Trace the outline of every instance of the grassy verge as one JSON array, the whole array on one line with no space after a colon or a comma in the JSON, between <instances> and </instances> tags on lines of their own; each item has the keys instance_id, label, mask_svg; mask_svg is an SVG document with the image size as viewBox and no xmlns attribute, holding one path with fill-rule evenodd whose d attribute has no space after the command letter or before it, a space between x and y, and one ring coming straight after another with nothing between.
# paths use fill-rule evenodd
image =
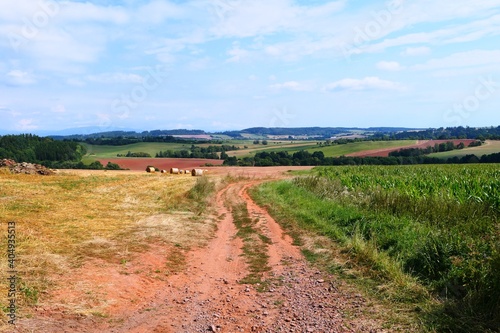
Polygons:
<instances>
[{"instance_id":1,"label":"grassy verge","mask_svg":"<svg viewBox=\"0 0 500 333\"><path fill-rule=\"evenodd\" d=\"M403 307L410 317L419 317L426 331L476 332L495 331L499 326L499 278L500 274L498 214L495 198L478 200L477 188L470 187L475 181L484 184L497 174L493 171L489 176L470 181L464 188L475 192L468 201L444 195L445 188L436 195L415 196L418 187L408 179L402 182L411 186L406 191L381 188L382 181L376 181L374 187L366 186L377 173L377 169L336 168L338 174L344 172L350 177L344 182L341 174L331 179L325 174L319 177L300 177L291 182L269 183L252 192L259 203L274 202L267 208L304 248L304 252L310 260L319 261L320 265L338 273L362 286L369 292L392 303L394 307ZM400 169L380 168L381 172L404 175L406 171L414 179L413 169ZM432 187L432 181L421 178L422 186ZM448 173L460 170L442 169L440 174L449 177ZM458 186L450 185L456 193L462 193ZM473 169L468 175L475 174ZM383 178L390 178L387 173Z\"/></svg>"}]
</instances>

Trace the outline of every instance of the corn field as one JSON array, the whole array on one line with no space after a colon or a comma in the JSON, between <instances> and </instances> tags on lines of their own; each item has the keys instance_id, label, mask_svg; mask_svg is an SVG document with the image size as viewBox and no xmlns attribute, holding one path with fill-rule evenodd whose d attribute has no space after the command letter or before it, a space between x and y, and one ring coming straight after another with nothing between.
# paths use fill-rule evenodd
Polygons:
<instances>
[{"instance_id":1,"label":"corn field","mask_svg":"<svg viewBox=\"0 0 500 333\"><path fill-rule=\"evenodd\" d=\"M262 186L260 192L263 201L274 202L272 210L286 215L288 220L293 219L304 228L316 230L356 254L356 249L352 244L362 242L377 252L389 257L395 267L415 279L440 301L443 307L434 314L439 323L429 325L438 331L473 332L497 331L500 326L500 166L483 164L477 165L354 166L316 167L310 174L287 181ZM372 256L370 267L382 267L386 264L378 262L377 256ZM378 273L386 279L391 279L386 269L381 268Z\"/></svg>"},{"instance_id":2,"label":"corn field","mask_svg":"<svg viewBox=\"0 0 500 333\"><path fill-rule=\"evenodd\" d=\"M463 204L470 201L483 202L495 208L500 210L500 165L472 165L468 166L450 165L429 166L423 165L417 166L364 166L344 168L317 168L317 174L332 180L340 180L341 184L349 190L373 191L377 189L398 192L417 200L428 197L437 197Z\"/></svg>"}]
</instances>

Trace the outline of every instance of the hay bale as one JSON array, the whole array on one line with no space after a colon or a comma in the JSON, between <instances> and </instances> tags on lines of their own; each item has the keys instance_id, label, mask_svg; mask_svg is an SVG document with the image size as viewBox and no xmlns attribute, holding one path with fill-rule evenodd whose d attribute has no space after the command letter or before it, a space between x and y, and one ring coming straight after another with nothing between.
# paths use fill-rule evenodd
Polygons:
<instances>
[{"instance_id":1,"label":"hay bale","mask_svg":"<svg viewBox=\"0 0 500 333\"><path fill-rule=\"evenodd\" d=\"M179 169L177 168L171 168L170 171L171 174L179 174Z\"/></svg>"},{"instance_id":2,"label":"hay bale","mask_svg":"<svg viewBox=\"0 0 500 333\"><path fill-rule=\"evenodd\" d=\"M146 172L151 173L155 173L155 171L156 171L154 167L150 166L149 165L146 169Z\"/></svg>"},{"instance_id":3,"label":"hay bale","mask_svg":"<svg viewBox=\"0 0 500 333\"><path fill-rule=\"evenodd\" d=\"M193 176L203 176L204 172L204 170L200 169L192 169L191 174Z\"/></svg>"},{"instance_id":4,"label":"hay bale","mask_svg":"<svg viewBox=\"0 0 500 333\"><path fill-rule=\"evenodd\" d=\"M164 173L166 173L166 170L161 170L162 175Z\"/></svg>"}]
</instances>

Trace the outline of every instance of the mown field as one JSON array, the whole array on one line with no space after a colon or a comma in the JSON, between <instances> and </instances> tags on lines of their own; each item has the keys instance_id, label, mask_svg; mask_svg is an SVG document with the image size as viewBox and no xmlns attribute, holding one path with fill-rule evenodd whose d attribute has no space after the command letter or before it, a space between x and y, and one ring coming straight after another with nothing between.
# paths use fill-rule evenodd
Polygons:
<instances>
[{"instance_id":1,"label":"mown field","mask_svg":"<svg viewBox=\"0 0 500 333\"><path fill-rule=\"evenodd\" d=\"M195 177L186 177L143 173L136 174L108 171L93 171L61 173L54 176L14 175L0 168L0 249L7 249L7 222L12 221L16 222L16 262L18 295L17 296L18 318L29 317L35 305L48 304L47 290L56 291L62 276L70 276L72 271L96 260L125 269L125 263L142 258L141 254L157 243L172 248L167 260L181 258L190 247L203 245L214 232L215 224L199 215L206 210L205 194L210 190L209 186L200 186ZM77 304L67 303L58 306L69 315L90 315L105 316L104 309L108 306L106 297L95 293L90 286L81 286L83 297ZM0 260L0 331L6 322L8 279L7 260ZM146 272L150 277L160 279L173 270L167 265L154 272Z\"/></svg>"},{"instance_id":2,"label":"mown field","mask_svg":"<svg viewBox=\"0 0 500 333\"><path fill-rule=\"evenodd\" d=\"M410 316L418 316L425 331L450 332L497 332L500 325L500 168L496 165L443 165L439 166L343 167L315 168L311 173L299 176L292 180L268 183L253 191L253 195L259 203L268 207L270 211L295 238L297 243L303 245L304 252L309 258L365 287L368 291L392 303ZM318 242L304 241L304 231L320 236ZM329 240L335 250L325 250L325 239ZM338 255L331 256L336 250Z\"/></svg>"}]
</instances>

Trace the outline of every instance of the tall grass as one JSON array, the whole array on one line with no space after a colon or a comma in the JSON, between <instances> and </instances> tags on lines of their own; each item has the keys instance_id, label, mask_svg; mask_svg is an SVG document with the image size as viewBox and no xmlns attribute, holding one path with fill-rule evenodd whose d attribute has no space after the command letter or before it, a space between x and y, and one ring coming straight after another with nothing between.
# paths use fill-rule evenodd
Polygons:
<instances>
[{"instance_id":1,"label":"tall grass","mask_svg":"<svg viewBox=\"0 0 500 333\"><path fill-rule=\"evenodd\" d=\"M187 192L186 197L191 200L190 206L196 213L200 214L204 211L208 204L209 196L215 192L215 183L211 181L205 176L197 178L196 182L192 188Z\"/></svg>"},{"instance_id":2,"label":"tall grass","mask_svg":"<svg viewBox=\"0 0 500 333\"><path fill-rule=\"evenodd\" d=\"M292 182L264 185L261 195L266 192L268 201L276 202L304 227L312 229L351 249L360 261L367 263L384 279L395 281L401 273L417 280L439 299L442 306L426 317L428 326L437 330L460 332L494 330L500 327L500 235L499 221L500 171L497 166L410 166L406 167L351 167L317 168L312 176L295 178ZM411 301L411 292L402 298Z\"/></svg>"}]
</instances>

